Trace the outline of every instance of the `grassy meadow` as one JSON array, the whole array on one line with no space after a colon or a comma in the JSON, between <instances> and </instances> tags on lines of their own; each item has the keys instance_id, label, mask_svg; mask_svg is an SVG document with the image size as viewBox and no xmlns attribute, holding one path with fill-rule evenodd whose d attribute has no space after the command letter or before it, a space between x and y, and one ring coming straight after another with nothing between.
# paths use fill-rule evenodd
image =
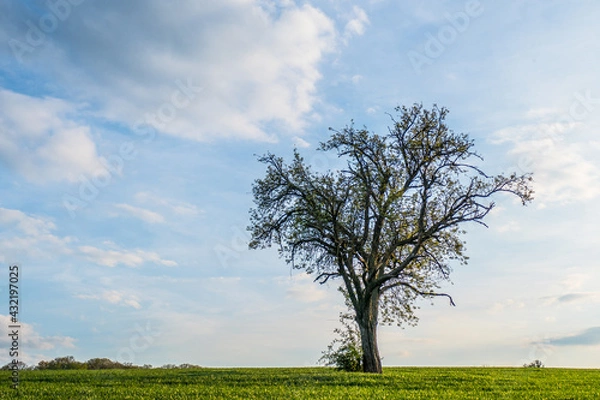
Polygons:
<instances>
[{"instance_id":1,"label":"grassy meadow","mask_svg":"<svg viewBox=\"0 0 600 400\"><path fill-rule=\"evenodd\" d=\"M384 375L339 372L328 368L299 368L171 369L101 370L21 371L19 389L12 389L9 379L10 372L2 371L4 385L0 386L0 399L90 399L307 399L559 399L600 399L600 370L501 368L425 368L399 367L384 369Z\"/></svg>"}]
</instances>

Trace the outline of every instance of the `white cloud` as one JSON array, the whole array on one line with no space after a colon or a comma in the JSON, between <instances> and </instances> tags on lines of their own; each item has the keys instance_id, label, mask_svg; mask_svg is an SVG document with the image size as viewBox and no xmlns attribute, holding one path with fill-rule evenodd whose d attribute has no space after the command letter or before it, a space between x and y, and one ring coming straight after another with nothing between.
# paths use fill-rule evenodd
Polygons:
<instances>
[{"instance_id":1,"label":"white cloud","mask_svg":"<svg viewBox=\"0 0 600 400\"><path fill-rule=\"evenodd\" d=\"M287 296L295 300L306 303L314 303L325 299L328 295L327 291L323 290L318 283L314 282L312 277L306 274L294 275L289 279L279 281L280 284L287 285Z\"/></svg>"},{"instance_id":2,"label":"white cloud","mask_svg":"<svg viewBox=\"0 0 600 400\"><path fill-rule=\"evenodd\" d=\"M565 287L566 290L570 291L581 288L584 283L588 282L592 278L586 274L576 273L572 273L567 276L561 281L561 285Z\"/></svg>"},{"instance_id":3,"label":"white cloud","mask_svg":"<svg viewBox=\"0 0 600 400\"><path fill-rule=\"evenodd\" d=\"M137 192L134 199L138 202L148 204L158 205L166 208L177 215L188 216L196 216L202 214L203 211L193 204L179 200L169 199L163 198L149 192Z\"/></svg>"},{"instance_id":4,"label":"white cloud","mask_svg":"<svg viewBox=\"0 0 600 400\"><path fill-rule=\"evenodd\" d=\"M29 215L19 210L14 209L0 208L0 225L3 229L0 232L0 251L11 258L16 259L20 258L25 254L36 257L47 256L55 256L59 254L67 254L71 252L70 243L75 240L71 237L59 237L52 233L57 228L50 219L38 216Z\"/></svg>"},{"instance_id":5,"label":"white cloud","mask_svg":"<svg viewBox=\"0 0 600 400\"><path fill-rule=\"evenodd\" d=\"M113 304L119 304L128 306L132 307L136 309L140 309L141 307L139 300L136 296L126 294L121 291L113 290L106 290L99 294L87 295L80 294L75 297L82 299L88 299L104 301Z\"/></svg>"},{"instance_id":6,"label":"white cloud","mask_svg":"<svg viewBox=\"0 0 600 400\"><path fill-rule=\"evenodd\" d=\"M492 307L487 311L492 314L496 314L506 311L504 310L509 310L522 309L525 307L525 303L523 301L511 299L507 299L500 302L495 302Z\"/></svg>"},{"instance_id":7,"label":"white cloud","mask_svg":"<svg viewBox=\"0 0 600 400\"><path fill-rule=\"evenodd\" d=\"M75 339L67 336L43 336L34 329L33 325L20 321L19 324L20 343L25 349L50 350L57 348L74 348ZM10 337L8 335L10 329L8 326L12 324L10 315L0 315L0 343L6 348L11 341Z\"/></svg>"},{"instance_id":8,"label":"white cloud","mask_svg":"<svg viewBox=\"0 0 600 400\"><path fill-rule=\"evenodd\" d=\"M24 234L31 236L45 235L56 228L55 224L50 220L39 217L30 216L19 210L13 209L0 208L0 224L7 224L16 225L16 228Z\"/></svg>"},{"instance_id":9,"label":"white cloud","mask_svg":"<svg viewBox=\"0 0 600 400\"><path fill-rule=\"evenodd\" d=\"M19 360L24 362L30 366L35 365L42 359L48 360L54 358L44 352L49 351L54 354L67 354L76 348L77 339L73 337L57 335L53 336L45 336L40 333L33 324L19 321ZM8 326L12 324L10 315L0 315L0 346L6 349L10 348L10 344L12 340L10 336L11 330ZM10 362L8 351L0 353L0 364L4 365Z\"/></svg>"},{"instance_id":10,"label":"white cloud","mask_svg":"<svg viewBox=\"0 0 600 400\"><path fill-rule=\"evenodd\" d=\"M346 38L350 38L353 36L360 36L364 34L366 27L370 22L368 17L365 11L361 8L357 6L353 6L352 10L353 14L352 18L348 21L345 27L344 32Z\"/></svg>"},{"instance_id":11,"label":"white cloud","mask_svg":"<svg viewBox=\"0 0 600 400\"><path fill-rule=\"evenodd\" d=\"M358 84L364 77L361 75L356 74L358 75L353 75L351 78L352 83L356 85L357 84Z\"/></svg>"},{"instance_id":12,"label":"white cloud","mask_svg":"<svg viewBox=\"0 0 600 400\"><path fill-rule=\"evenodd\" d=\"M52 71L62 87L69 88L70 94L95 106L102 117L134 127L145 120L163 133L198 140L231 137L272 141L276 139L262 128L267 124L276 123L292 131L302 130L317 100L316 85L320 78L319 65L327 54L335 50L337 33L333 21L317 8L307 4L297 6L291 3L276 10L253 1L226 0L215 2L180 1L177 7L159 0L149 0L141 7L121 2L87 3L78 8L78 18L72 18L53 35L54 52L45 59L47 53L37 52L37 63ZM356 22L350 29L354 32L360 31L361 22Z\"/></svg>"},{"instance_id":13,"label":"white cloud","mask_svg":"<svg viewBox=\"0 0 600 400\"><path fill-rule=\"evenodd\" d=\"M73 118L77 108L62 100L48 97L44 98L31 97L0 88L0 160L32 182L41 183L66 180L75 183L81 175L98 176L106 172L99 157L88 127L77 122Z\"/></svg>"},{"instance_id":14,"label":"white cloud","mask_svg":"<svg viewBox=\"0 0 600 400\"><path fill-rule=\"evenodd\" d=\"M116 204L115 207L123 210L134 217L142 220L146 222L151 224L158 223L162 223L166 220L164 218L161 214L142 208L136 207L126 204Z\"/></svg>"},{"instance_id":15,"label":"white cloud","mask_svg":"<svg viewBox=\"0 0 600 400\"><path fill-rule=\"evenodd\" d=\"M114 267L120 264L131 267L137 267L147 262L164 265L169 267L178 266L175 261L163 259L155 252L149 252L139 249L128 251L130 250L119 250L101 249L91 246L80 246L78 249L88 260L97 264L110 267Z\"/></svg>"},{"instance_id":16,"label":"white cloud","mask_svg":"<svg viewBox=\"0 0 600 400\"><path fill-rule=\"evenodd\" d=\"M297 136L293 138L294 144L297 147L302 148L306 148L310 147L310 143L305 140Z\"/></svg>"},{"instance_id":17,"label":"white cloud","mask_svg":"<svg viewBox=\"0 0 600 400\"><path fill-rule=\"evenodd\" d=\"M576 129L582 129L582 125L574 122L557 122L553 123L545 123L520 125L500 130L494 133L494 143L499 144L509 143L512 147L509 152L517 159L518 168L527 172L534 172L534 187L536 199L542 204L555 202L562 203L592 199L600 195L600 167L595 158L590 158L587 154L588 148L582 142L569 142L567 134Z\"/></svg>"},{"instance_id":18,"label":"white cloud","mask_svg":"<svg viewBox=\"0 0 600 400\"><path fill-rule=\"evenodd\" d=\"M560 113L560 109L549 107L539 107L535 108L530 108L525 114L526 118L533 120L552 118Z\"/></svg>"},{"instance_id":19,"label":"white cloud","mask_svg":"<svg viewBox=\"0 0 600 400\"><path fill-rule=\"evenodd\" d=\"M111 249L102 249L87 245L77 247L73 246L78 240L69 236L61 237L52 233L57 228L51 220L38 216L28 215L19 210L0 208L0 227L7 228L0 231L0 252L9 255L9 259L18 259L23 254L38 257L54 257L61 254L66 255L78 253L96 264L112 267L120 264L131 267L137 267L148 262L162 265L172 267L179 265L174 261L161 258L157 253L138 249L128 250L119 248L111 242L103 243Z\"/></svg>"},{"instance_id":20,"label":"white cloud","mask_svg":"<svg viewBox=\"0 0 600 400\"><path fill-rule=\"evenodd\" d=\"M543 299L545 305L566 304L583 304L583 305L595 303L600 302L600 292L572 292L554 296L546 297Z\"/></svg>"},{"instance_id":21,"label":"white cloud","mask_svg":"<svg viewBox=\"0 0 600 400\"><path fill-rule=\"evenodd\" d=\"M520 231L521 229L519 222L512 220L513 221L508 221L503 224L498 226L494 228L497 232L504 233L506 233Z\"/></svg>"}]
</instances>

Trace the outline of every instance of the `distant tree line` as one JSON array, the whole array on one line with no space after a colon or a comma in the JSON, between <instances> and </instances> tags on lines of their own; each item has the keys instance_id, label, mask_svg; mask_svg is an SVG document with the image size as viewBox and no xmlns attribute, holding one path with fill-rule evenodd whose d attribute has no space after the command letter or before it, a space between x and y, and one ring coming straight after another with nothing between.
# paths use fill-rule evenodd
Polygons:
<instances>
[{"instance_id":1,"label":"distant tree line","mask_svg":"<svg viewBox=\"0 0 600 400\"><path fill-rule=\"evenodd\" d=\"M78 361L72 356L66 356L64 357L58 357L50 361L41 360L36 366L30 366L19 360L18 367L19 370L95 370L118 369L150 369L155 367L147 363L141 366L135 365L131 363L122 363L105 358L93 358L83 362ZM166 364L161 367L156 367L162 369L177 369L202 368L197 365L184 363L179 365L171 364ZM12 363L9 363L0 368L2 370L13 370Z\"/></svg>"}]
</instances>

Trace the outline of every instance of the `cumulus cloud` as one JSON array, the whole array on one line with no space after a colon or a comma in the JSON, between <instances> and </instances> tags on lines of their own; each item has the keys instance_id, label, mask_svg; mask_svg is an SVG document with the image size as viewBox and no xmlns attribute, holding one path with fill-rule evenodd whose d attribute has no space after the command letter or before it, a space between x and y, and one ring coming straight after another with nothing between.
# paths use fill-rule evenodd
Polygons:
<instances>
[{"instance_id":1,"label":"cumulus cloud","mask_svg":"<svg viewBox=\"0 0 600 400\"><path fill-rule=\"evenodd\" d=\"M337 35L333 21L318 9L308 4L300 5L290 2L282 7L269 7L268 2L229 0L214 2L181 1L176 5L158 0L149 0L143 4L110 0L101 3L85 2L52 36L53 52L37 52L29 66L42 65L53 74L72 97L94 105L96 113L104 118L126 124L135 129L142 124L150 125L160 132L196 140L231 137L259 140L276 140L262 129L267 124L275 123L294 131L302 129L317 100L316 85L321 77L319 66L327 54L335 50ZM22 16L6 19L20 21L36 17L26 14L36 12L23 5L7 10ZM360 32L364 19L360 13L348 29L354 33ZM17 22L7 30L20 29Z\"/></svg>"},{"instance_id":2,"label":"cumulus cloud","mask_svg":"<svg viewBox=\"0 0 600 400\"><path fill-rule=\"evenodd\" d=\"M98 176L106 171L98 154L88 126L80 124L73 119L78 108L65 101L51 97L39 98L24 95L0 88L0 161L29 180L36 183L62 181L76 182L81 175Z\"/></svg>"}]
</instances>

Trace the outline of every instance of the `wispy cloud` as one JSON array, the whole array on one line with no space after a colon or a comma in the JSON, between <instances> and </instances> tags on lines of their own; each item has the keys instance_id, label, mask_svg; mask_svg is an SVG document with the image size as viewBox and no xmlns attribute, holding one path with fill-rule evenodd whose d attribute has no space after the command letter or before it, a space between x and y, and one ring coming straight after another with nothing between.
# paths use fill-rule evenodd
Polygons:
<instances>
[{"instance_id":1,"label":"wispy cloud","mask_svg":"<svg viewBox=\"0 0 600 400\"><path fill-rule=\"evenodd\" d=\"M495 230L500 233L507 233L516 232L521 230L521 226L519 222L515 220L511 220L513 221L508 221L498 226L493 228Z\"/></svg>"},{"instance_id":2,"label":"wispy cloud","mask_svg":"<svg viewBox=\"0 0 600 400\"><path fill-rule=\"evenodd\" d=\"M0 224L13 225L24 234L32 236L46 235L57 227L53 222L46 218L30 216L19 210L13 209L0 208Z\"/></svg>"},{"instance_id":3,"label":"wispy cloud","mask_svg":"<svg viewBox=\"0 0 600 400\"><path fill-rule=\"evenodd\" d=\"M552 338L546 341L547 344L557 346L595 346L600 345L600 327L593 327L576 334L559 337Z\"/></svg>"},{"instance_id":4,"label":"wispy cloud","mask_svg":"<svg viewBox=\"0 0 600 400\"><path fill-rule=\"evenodd\" d=\"M175 261L163 259L155 252L148 252L140 249L132 250L106 249L102 249L91 246L80 246L78 249L88 260L99 265L114 267L118 265L123 265L131 267L138 267L148 262L162 265L170 267L177 266Z\"/></svg>"},{"instance_id":5,"label":"wispy cloud","mask_svg":"<svg viewBox=\"0 0 600 400\"><path fill-rule=\"evenodd\" d=\"M582 303L595 303L600 301L600 292L574 292L572 293L568 293L556 296L546 297L544 298L546 305L559 304Z\"/></svg>"},{"instance_id":6,"label":"wispy cloud","mask_svg":"<svg viewBox=\"0 0 600 400\"><path fill-rule=\"evenodd\" d=\"M62 254L71 254L71 244L77 240L71 237L61 237L54 234L56 227L55 223L49 218L28 214L16 209L0 208L0 227L4 228L0 232L0 249L5 255L9 254L16 258L16 254L28 254L38 257L43 256L47 257Z\"/></svg>"},{"instance_id":7,"label":"wispy cloud","mask_svg":"<svg viewBox=\"0 0 600 400\"><path fill-rule=\"evenodd\" d=\"M328 293L320 287L320 285L314 282L312 277L306 274L300 274L284 280L278 280L277 283L287 286L287 296L293 299L306 303L313 303L325 299Z\"/></svg>"},{"instance_id":8,"label":"wispy cloud","mask_svg":"<svg viewBox=\"0 0 600 400\"><path fill-rule=\"evenodd\" d=\"M161 214L142 208L133 206L126 204L116 204L115 207L125 211L132 216L139 219L143 220L143 221L151 224L158 223L162 223L166 220L164 218Z\"/></svg>"},{"instance_id":9,"label":"wispy cloud","mask_svg":"<svg viewBox=\"0 0 600 400\"><path fill-rule=\"evenodd\" d=\"M5 230L4 236L11 239L0 241L0 249L9 254L20 253L50 256L60 254L80 254L95 264L113 267L120 265L132 267L137 267L149 262L170 267L177 266L175 261L161 258L157 253L138 249L122 249L112 243L107 243L108 249L103 249L88 245L77 245L78 240L71 237L61 237L52 233L57 228L51 220L33 215L26 214L19 210L0 208L0 226L14 228ZM20 232L22 235L14 235L14 231Z\"/></svg>"},{"instance_id":10,"label":"wispy cloud","mask_svg":"<svg viewBox=\"0 0 600 400\"><path fill-rule=\"evenodd\" d=\"M521 125L503 129L494 133L494 142L500 144L507 143L512 146L510 152L517 161L518 167L526 171L534 173L536 199L544 203L561 203L592 199L600 195L600 167L594 159L590 159L586 154L587 149L581 142L574 143L566 140L567 134L575 129L580 129L581 125L575 122L563 122L543 123Z\"/></svg>"},{"instance_id":11,"label":"wispy cloud","mask_svg":"<svg viewBox=\"0 0 600 400\"><path fill-rule=\"evenodd\" d=\"M565 287L565 289L570 291L572 290L579 289L585 282L589 281L591 277L589 275L580 273L571 273L562 280L561 285Z\"/></svg>"},{"instance_id":12,"label":"wispy cloud","mask_svg":"<svg viewBox=\"0 0 600 400\"><path fill-rule=\"evenodd\" d=\"M145 204L151 204L161 206L173 213L182 216L194 216L201 215L203 211L193 204L184 201L164 198L149 192L138 192L135 196L135 201Z\"/></svg>"},{"instance_id":13,"label":"wispy cloud","mask_svg":"<svg viewBox=\"0 0 600 400\"><path fill-rule=\"evenodd\" d=\"M75 297L82 299L87 299L104 301L109 303L114 304L124 305L132 307L136 309L140 309L141 307L139 300L136 296L127 294L121 291L115 290L106 290L98 294L80 294Z\"/></svg>"},{"instance_id":14,"label":"wispy cloud","mask_svg":"<svg viewBox=\"0 0 600 400\"><path fill-rule=\"evenodd\" d=\"M500 313L508 310L523 309L526 303L521 300L507 299L500 302L495 302L492 307L488 311L489 313L494 314Z\"/></svg>"},{"instance_id":15,"label":"wispy cloud","mask_svg":"<svg viewBox=\"0 0 600 400\"><path fill-rule=\"evenodd\" d=\"M20 322L20 327L19 332L21 342L25 350L26 355L32 350L44 351L47 350L53 350L58 348L65 349L73 349L75 346L76 339L69 336L44 336L34 328L34 326L25 322ZM12 340L8 334L12 331L7 327L12 324L10 315L0 315L0 344L3 344L3 347L7 347Z\"/></svg>"}]
</instances>

